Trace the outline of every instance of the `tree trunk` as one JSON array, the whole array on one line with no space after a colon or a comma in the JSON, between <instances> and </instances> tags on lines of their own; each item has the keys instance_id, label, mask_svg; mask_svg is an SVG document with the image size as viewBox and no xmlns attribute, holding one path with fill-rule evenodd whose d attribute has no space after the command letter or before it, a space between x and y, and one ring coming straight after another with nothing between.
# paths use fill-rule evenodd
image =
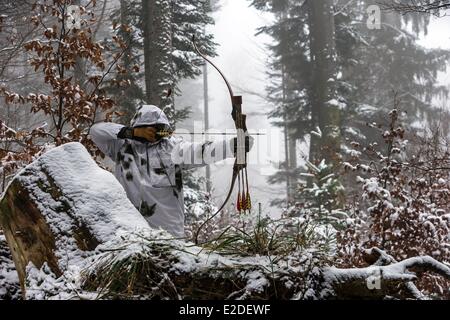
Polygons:
<instances>
[{"instance_id":1,"label":"tree trunk","mask_svg":"<svg viewBox=\"0 0 450 320\"><path fill-rule=\"evenodd\" d=\"M285 150L286 172L287 203L287 206L290 206L293 202L295 198L296 188L296 180L293 174L297 167L297 141L293 132L294 130L289 126L289 122L287 112L287 108L285 108L284 117L284 136ZM287 99L286 86L286 75L285 68L283 65L282 70L282 85L283 103L285 104Z\"/></svg>"},{"instance_id":2,"label":"tree trunk","mask_svg":"<svg viewBox=\"0 0 450 320\"><path fill-rule=\"evenodd\" d=\"M322 137L312 136L311 142L310 161L315 162L325 159L328 163L335 164L339 163L340 139L340 112L337 104L335 88L336 76L335 28L334 23L333 0L318 0L316 1L308 1L309 8L311 57L313 73L312 97L312 114L313 122L318 125L322 133Z\"/></svg>"},{"instance_id":3,"label":"tree trunk","mask_svg":"<svg viewBox=\"0 0 450 320\"><path fill-rule=\"evenodd\" d=\"M146 102L163 108L172 105L171 98L167 96L168 89L173 89L173 72L171 55L172 51L171 8L170 1L166 0L142 0L142 15L144 34L144 50L145 70Z\"/></svg>"},{"instance_id":4,"label":"tree trunk","mask_svg":"<svg viewBox=\"0 0 450 320\"><path fill-rule=\"evenodd\" d=\"M288 258L289 262L282 259L275 263L267 257L249 261L241 257L223 257L196 247L184 244L159 240L151 235L142 235L135 239L109 244L112 248L126 248L121 250L113 250L95 258L95 264L85 278L84 287L90 290L101 290L104 294L103 298L185 299L192 300L257 300L276 299L280 300L301 299L364 299L381 300L391 297L399 299L425 299L412 283L424 272L433 272L450 280L450 268L428 256L412 258L385 266L376 264L366 268L342 269L331 267L317 267L302 259L301 253L295 253ZM144 249L138 250L127 250L127 241L134 246Z\"/></svg>"},{"instance_id":5,"label":"tree trunk","mask_svg":"<svg viewBox=\"0 0 450 320\"><path fill-rule=\"evenodd\" d=\"M74 69L74 82L80 86L80 88L85 89L86 79L86 63L85 59L80 56L76 56L76 63ZM81 4L81 0L74 0L73 3L75 5L79 5Z\"/></svg>"},{"instance_id":6,"label":"tree trunk","mask_svg":"<svg viewBox=\"0 0 450 320\"><path fill-rule=\"evenodd\" d=\"M287 87L288 85L286 68L285 64L281 61L282 84L282 100L284 112L284 140L285 148L286 192L286 205L289 207L293 202L295 198L296 188L296 180L293 175L293 171L297 168L297 141L294 134L295 130L289 123L288 109L286 105L288 98L288 92ZM288 8L284 8L281 12L280 19L284 23L286 23L287 16L286 12ZM287 32L286 30L283 32Z\"/></svg>"},{"instance_id":7,"label":"tree trunk","mask_svg":"<svg viewBox=\"0 0 450 320\"><path fill-rule=\"evenodd\" d=\"M204 63L203 68L203 77L204 109L204 128L207 133L209 129L209 98L208 77L208 68L206 63ZM211 193L212 189L211 178L211 169L209 165L207 165L205 169L206 186L206 191L207 193Z\"/></svg>"},{"instance_id":8,"label":"tree trunk","mask_svg":"<svg viewBox=\"0 0 450 320\"><path fill-rule=\"evenodd\" d=\"M39 269L46 263L55 276L62 276L68 267L82 260L100 244L114 238L117 232L129 233L137 228L149 227L145 220L129 201L122 187L113 175L99 168L84 147L77 143L70 143L50 151L19 173L9 186L4 196L0 201L0 227L3 231L14 261L24 296L26 287L26 268L30 262Z\"/></svg>"},{"instance_id":9,"label":"tree trunk","mask_svg":"<svg viewBox=\"0 0 450 320\"><path fill-rule=\"evenodd\" d=\"M127 73L118 75L118 80L121 84L120 93L117 98L117 105L119 106L119 110L124 114L121 118L121 123L129 123L137 109L136 100L138 100L140 91L139 87L136 83L136 80L134 76L135 72L133 69L133 36L126 29L126 27L131 27L130 4L128 0L120 0L120 20L121 26L119 32L119 34L127 45L127 47L121 59L123 67Z\"/></svg>"}]
</instances>

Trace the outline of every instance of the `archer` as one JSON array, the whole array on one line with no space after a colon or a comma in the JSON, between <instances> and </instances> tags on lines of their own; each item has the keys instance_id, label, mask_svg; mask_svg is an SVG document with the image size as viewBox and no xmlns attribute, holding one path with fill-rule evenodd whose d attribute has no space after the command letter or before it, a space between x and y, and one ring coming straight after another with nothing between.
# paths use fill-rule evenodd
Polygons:
<instances>
[{"instance_id":1,"label":"archer","mask_svg":"<svg viewBox=\"0 0 450 320\"><path fill-rule=\"evenodd\" d=\"M217 142L191 143L170 135L160 134L164 132L172 132L168 119L164 112L156 106L144 105L139 107L129 127L112 123L98 123L91 128L91 138L101 151L115 162L115 176L125 189L128 197L152 227L164 229L177 238L185 238L184 227L184 202L182 176L182 170L201 167L213 162L221 161L236 154L238 147L238 138L233 138ZM246 135L246 153L250 150L254 139ZM205 155L212 155L211 160L205 161ZM200 159L200 161L193 161L193 159Z\"/></svg>"}]
</instances>

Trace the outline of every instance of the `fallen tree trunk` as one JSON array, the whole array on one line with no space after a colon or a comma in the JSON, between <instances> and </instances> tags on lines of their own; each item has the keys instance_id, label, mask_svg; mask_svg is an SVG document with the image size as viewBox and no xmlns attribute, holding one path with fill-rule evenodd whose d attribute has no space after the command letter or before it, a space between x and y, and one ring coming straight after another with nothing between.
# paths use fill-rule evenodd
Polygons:
<instances>
[{"instance_id":1,"label":"fallen tree trunk","mask_svg":"<svg viewBox=\"0 0 450 320\"><path fill-rule=\"evenodd\" d=\"M30 262L39 269L46 263L54 275L59 277L66 271L68 266L78 263L86 257L101 243L108 241L119 234L132 232L137 229L146 227L147 223L128 200L122 187L111 174L99 168L82 145L77 143L71 143L51 150L20 172L12 181L0 202L0 224L10 248L19 278L23 293L25 293L26 268Z\"/></svg>"},{"instance_id":2,"label":"fallen tree trunk","mask_svg":"<svg viewBox=\"0 0 450 320\"><path fill-rule=\"evenodd\" d=\"M0 202L0 224L5 234L19 277L24 296L28 291L28 298L66 298L71 297L201 299L382 299L390 296L404 298L399 293L405 285L412 284L416 277L413 272L428 270L450 278L450 268L428 257L414 258L399 262L392 261L380 263L379 258L374 258L375 265L367 268L355 269L340 269L323 266L323 261L311 251L299 251L287 256L225 257L185 242L172 239L168 233L150 228L145 220L129 201L123 189L111 174L99 168L82 145L72 143L51 150L19 173L12 182ZM83 282L75 283L81 274ZM65 289L71 295L60 295ZM43 289L53 285L54 290Z\"/></svg>"},{"instance_id":3,"label":"fallen tree trunk","mask_svg":"<svg viewBox=\"0 0 450 320\"><path fill-rule=\"evenodd\" d=\"M101 288L101 297L106 298L185 299L198 299L202 300L219 299L291 299L297 295L302 298L308 295L314 299L314 267L312 258L299 253L278 261L271 260L273 257L240 257L236 256L226 257L206 251L189 243L165 239L166 233L139 233L104 245L105 251L93 258L90 267L84 277L84 287L90 290L97 290Z\"/></svg>"},{"instance_id":4,"label":"fallen tree trunk","mask_svg":"<svg viewBox=\"0 0 450 320\"><path fill-rule=\"evenodd\" d=\"M209 299L364 299L408 298L415 299L422 298L416 287L414 292L403 290L406 286L414 286L412 282L417 279L415 271L436 273L450 280L450 268L430 257L417 257L386 266L372 266L365 268L342 269L331 267L318 267L323 263L313 258L308 252L298 252L286 257L225 257L209 252L203 252L200 248L182 243L162 239L161 235L151 234L136 234L119 243L107 243L105 252L98 255L85 276L84 286L90 290L102 289L101 297L108 298Z\"/></svg>"},{"instance_id":5,"label":"fallen tree trunk","mask_svg":"<svg viewBox=\"0 0 450 320\"><path fill-rule=\"evenodd\" d=\"M428 272L435 273L442 276L446 279L450 279L450 268L443 264L428 256L411 258L385 266L374 266L358 269L347 269L327 268L323 269L324 283L324 292L330 288L330 296L337 297L341 299L384 299L388 297L403 299L424 299L423 295L418 291L413 282L421 273Z\"/></svg>"}]
</instances>

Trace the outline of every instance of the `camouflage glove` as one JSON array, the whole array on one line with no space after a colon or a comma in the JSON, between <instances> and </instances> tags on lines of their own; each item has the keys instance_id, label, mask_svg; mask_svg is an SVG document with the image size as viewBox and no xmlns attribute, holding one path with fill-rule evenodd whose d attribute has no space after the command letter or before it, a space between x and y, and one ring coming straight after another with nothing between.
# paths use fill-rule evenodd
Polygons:
<instances>
[{"instance_id":1,"label":"camouflage glove","mask_svg":"<svg viewBox=\"0 0 450 320\"><path fill-rule=\"evenodd\" d=\"M137 140L143 142L143 141L148 142L156 142L156 129L152 127L141 127L133 128L129 127L125 127L120 130L120 131L117 136L120 139L132 139Z\"/></svg>"}]
</instances>

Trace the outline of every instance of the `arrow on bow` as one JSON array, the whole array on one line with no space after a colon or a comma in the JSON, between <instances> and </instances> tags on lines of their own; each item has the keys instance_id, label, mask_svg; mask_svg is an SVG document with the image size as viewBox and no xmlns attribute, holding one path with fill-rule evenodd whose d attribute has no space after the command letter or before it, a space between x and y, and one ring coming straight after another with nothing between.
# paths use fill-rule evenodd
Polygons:
<instances>
[{"instance_id":1,"label":"arrow on bow","mask_svg":"<svg viewBox=\"0 0 450 320\"><path fill-rule=\"evenodd\" d=\"M182 133L184 132L166 131L157 131L156 134L162 137L169 137L175 134L184 135L195 135L208 136L223 135L221 136L231 135L236 136L236 133L222 132L216 132L212 133L204 132L188 132ZM267 134L263 133L247 133L251 136L264 136Z\"/></svg>"},{"instance_id":2,"label":"arrow on bow","mask_svg":"<svg viewBox=\"0 0 450 320\"><path fill-rule=\"evenodd\" d=\"M247 168L247 155L245 147L245 138L248 133L246 122L246 115L242 113L242 96L235 96L230 84L220 69L200 51L195 42L195 36L193 36L192 41L194 48L198 55L215 68L220 74L227 86L230 95L232 107L232 113L231 113L237 132L237 139L236 158L233 167L233 172L231 181L231 185L225 200L218 210L201 225L198 229L195 236L195 243L198 244L198 239L201 229L210 221L222 211L230 199L232 195L236 181L238 181L238 188L237 209L239 213L250 211L252 207L251 199L249 191Z\"/></svg>"}]
</instances>

